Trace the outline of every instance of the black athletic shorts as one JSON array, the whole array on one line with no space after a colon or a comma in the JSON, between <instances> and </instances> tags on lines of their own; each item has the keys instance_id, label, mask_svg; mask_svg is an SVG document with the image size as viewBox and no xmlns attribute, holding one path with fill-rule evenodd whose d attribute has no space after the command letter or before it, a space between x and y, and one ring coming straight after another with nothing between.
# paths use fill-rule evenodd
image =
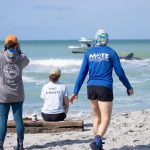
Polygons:
<instances>
[{"instance_id":1,"label":"black athletic shorts","mask_svg":"<svg viewBox=\"0 0 150 150\"><path fill-rule=\"evenodd\" d=\"M92 86L87 86L87 93L88 99L92 100L107 101L113 101L113 93L112 89L102 86L96 86L90 85Z\"/></svg>"},{"instance_id":2,"label":"black athletic shorts","mask_svg":"<svg viewBox=\"0 0 150 150\"><path fill-rule=\"evenodd\" d=\"M42 112L41 113L41 114L44 120L47 121L62 121L66 118L66 114L65 113L55 114L46 114Z\"/></svg>"}]
</instances>

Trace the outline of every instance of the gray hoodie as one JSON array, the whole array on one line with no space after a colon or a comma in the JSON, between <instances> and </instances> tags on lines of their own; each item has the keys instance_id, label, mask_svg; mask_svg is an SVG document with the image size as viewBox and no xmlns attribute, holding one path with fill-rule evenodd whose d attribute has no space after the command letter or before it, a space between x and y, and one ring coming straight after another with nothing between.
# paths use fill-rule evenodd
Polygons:
<instances>
[{"instance_id":1,"label":"gray hoodie","mask_svg":"<svg viewBox=\"0 0 150 150\"><path fill-rule=\"evenodd\" d=\"M29 59L23 54L19 54L15 60L11 61L7 56L5 52L1 53L0 54L0 102L5 103L17 102L24 101L24 89L22 79L22 74L23 68L27 66L29 63Z\"/></svg>"}]
</instances>

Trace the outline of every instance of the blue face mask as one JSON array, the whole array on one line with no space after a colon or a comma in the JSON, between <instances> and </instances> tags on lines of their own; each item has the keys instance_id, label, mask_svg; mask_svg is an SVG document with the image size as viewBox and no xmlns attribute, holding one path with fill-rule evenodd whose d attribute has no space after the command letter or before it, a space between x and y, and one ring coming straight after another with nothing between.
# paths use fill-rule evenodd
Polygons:
<instances>
[{"instance_id":1,"label":"blue face mask","mask_svg":"<svg viewBox=\"0 0 150 150\"><path fill-rule=\"evenodd\" d=\"M14 49L10 49L6 51L7 53L7 57L10 59L14 59L18 56L18 52Z\"/></svg>"}]
</instances>

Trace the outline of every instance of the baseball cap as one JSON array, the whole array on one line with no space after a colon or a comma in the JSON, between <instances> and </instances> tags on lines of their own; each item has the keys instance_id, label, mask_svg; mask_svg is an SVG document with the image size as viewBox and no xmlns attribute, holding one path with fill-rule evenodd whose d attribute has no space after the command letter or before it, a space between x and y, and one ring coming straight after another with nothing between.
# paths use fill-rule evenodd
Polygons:
<instances>
[{"instance_id":1,"label":"baseball cap","mask_svg":"<svg viewBox=\"0 0 150 150\"><path fill-rule=\"evenodd\" d=\"M49 75L52 76L50 75L55 75L60 76L61 74L61 70L58 68L51 68Z\"/></svg>"},{"instance_id":2,"label":"baseball cap","mask_svg":"<svg viewBox=\"0 0 150 150\"><path fill-rule=\"evenodd\" d=\"M6 45L10 42L14 43L18 43L18 40L16 36L14 35L10 35L6 36L6 37L4 41L5 46Z\"/></svg>"}]
</instances>

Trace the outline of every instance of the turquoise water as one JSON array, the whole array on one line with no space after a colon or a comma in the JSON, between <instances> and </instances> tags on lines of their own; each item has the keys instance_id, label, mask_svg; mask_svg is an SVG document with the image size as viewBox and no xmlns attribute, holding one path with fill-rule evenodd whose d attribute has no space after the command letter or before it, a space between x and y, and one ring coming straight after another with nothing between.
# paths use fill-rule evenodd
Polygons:
<instances>
[{"instance_id":1,"label":"turquoise water","mask_svg":"<svg viewBox=\"0 0 150 150\"><path fill-rule=\"evenodd\" d=\"M23 77L24 84L26 97L24 105L24 115L30 115L34 113L40 114L40 110L42 106L42 101L40 98L40 92L43 85L48 82L48 74L51 67L55 66L59 67L62 71L62 75L60 80L67 85L69 90L69 94L71 95L73 90L74 84L82 62L83 54L73 54L68 48L69 45L77 45L79 44L77 40L73 40L69 41L64 41L21 41L21 48L24 53L29 57L30 63L28 67L24 70ZM130 111L141 110L145 109L150 108L150 91L149 93L150 85L150 40L113 40L109 42L109 46L116 50L119 56L125 56L133 51L134 56L142 58L142 60L121 60L122 65L136 93L133 96L129 97L126 94L126 89L119 80L115 73L113 74L114 82L114 111ZM73 115L76 114L76 116L90 112L90 106L89 102L86 97L86 80L80 91L78 100L75 104L71 106L69 111L69 115ZM0 48L3 49L2 42L0 44Z\"/></svg>"}]
</instances>

